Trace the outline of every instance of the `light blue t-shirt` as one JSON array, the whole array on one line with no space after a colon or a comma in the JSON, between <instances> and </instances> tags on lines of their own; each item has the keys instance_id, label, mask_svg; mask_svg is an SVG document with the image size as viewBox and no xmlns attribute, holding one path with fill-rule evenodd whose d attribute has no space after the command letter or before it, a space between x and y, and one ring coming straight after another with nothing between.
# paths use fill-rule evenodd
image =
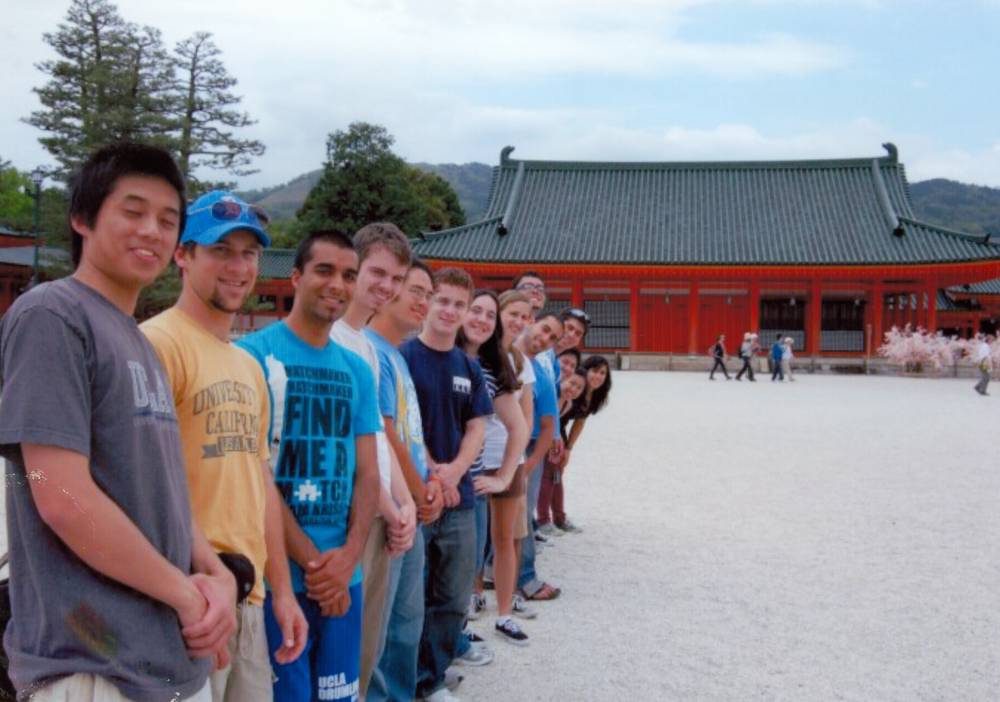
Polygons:
<instances>
[{"instance_id":1,"label":"light blue t-shirt","mask_svg":"<svg viewBox=\"0 0 1000 702\"><path fill-rule=\"evenodd\" d=\"M365 333L375 347L378 356L380 372L379 385L379 411L383 417L390 417L393 421L400 439L408 449L414 466L422 480L426 482L428 474L421 413L415 387L406 362L398 350L383 337L367 327Z\"/></svg>"},{"instance_id":2,"label":"light blue t-shirt","mask_svg":"<svg viewBox=\"0 0 1000 702\"><path fill-rule=\"evenodd\" d=\"M554 379L551 365L547 366L536 357L531 360L536 376L536 381L533 386L534 418L531 440L536 440L541 430L541 417L546 416L553 417L555 424L555 433L553 438L559 437L559 419L558 406Z\"/></svg>"},{"instance_id":3,"label":"light blue t-shirt","mask_svg":"<svg viewBox=\"0 0 1000 702\"><path fill-rule=\"evenodd\" d=\"M269 436L276 484L303 530L321 552L343 546L347 535L356 464L355 441L357 436L377 433L380 428L374 379L368 364L356 354L331 341L322 349L313 348L295 335L283 321L242 338L237 344L252 354L262 366L271 397L271 411ZM305 592L301 569L290 561L293 588L298 592ZM361 582L360 565L352 577L351 585Z\"/></svg>"}]
</instances>

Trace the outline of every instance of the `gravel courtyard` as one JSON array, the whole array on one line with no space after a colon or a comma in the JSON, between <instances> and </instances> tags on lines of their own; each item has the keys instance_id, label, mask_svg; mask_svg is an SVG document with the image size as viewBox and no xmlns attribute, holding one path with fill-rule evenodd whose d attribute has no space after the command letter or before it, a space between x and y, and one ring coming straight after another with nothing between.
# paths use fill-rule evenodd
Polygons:
<instances>
[{"instance_id":1,"label":"gravel courtyard","mask_svg":"<svg viewBox=\"0 0 1000 702\"><path fill-rule=\"evenodd\" d=\"M568 510L584 532L559 538L540 554L540 574L565 590L557 601L536 604L540 617L524 624L532 645L521 650L493 638L493 598L486 616L474 624L497 651L497 661L482 669L455 668L466 678L456 693L464 700L518 702L531 700L804 701L848 700L860 702L987 701L1000 700L1000 383L991 398L976 396L970 380L800 375L796 383L708 381L703 373L616 373L609 409L591 420L567 474Z\"/></svg>"},{"instance_id":2,"label":"gravel courtyard","mask_svg":"<svg viewBox=\"0 0 1000 702\"><path fill-rule=\"evenodd\" d=\"M568 511L584 533L561 537L540 555L540 573L565 590L560 600L538 604L539 619L524 624L532 646L519 650L491 636L493 610L475 625L497 650L497 661L482 669L455 668L467 678L456 692L466 700L724 700L983 701L1000 699L1000 401L975 395L969 380L801 375L796 383L708 381L702 373L615 373L610 407L588 425L567 476Z\"/></svg>"}]
</instances>

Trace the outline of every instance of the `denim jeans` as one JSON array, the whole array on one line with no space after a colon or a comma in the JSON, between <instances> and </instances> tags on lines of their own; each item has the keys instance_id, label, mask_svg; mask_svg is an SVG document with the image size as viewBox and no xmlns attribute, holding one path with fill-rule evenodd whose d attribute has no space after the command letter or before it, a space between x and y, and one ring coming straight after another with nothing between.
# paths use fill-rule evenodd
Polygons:
<instances>
[{"instance_id":1,"label":"denim jeans","mask_svg":"<svg viewBox=\"0 0 1000 702\"><path fill-rule=\"evenodd\" d=\"M447 509L436 523L424 527L426 561L425 566L425 609L418 663L418 696L427 696L444 686L445 670L454 660L473 586L476 562L475 551L475 517L473 509Z\"/></svg>"},{"instance_id":2,"label":"denim jeans","mask_svg":"<svg viewBox=\"0 0 1000 702\"><path fill-rule=\"evenodd\" d=\"M489 506L489 498L483 494L475 497L475 501L476 553L476 575L481 573L485 563L487 548L490 539Z\"/></svg>"},{"instance_id":3,"label":"denim jeans","mask_svg":"<svg viewBox=\"0 0 1000 702\"><path fill-rule=\"evenodd\" d=\"M424 616L424 577L425 547L422 527L417 527L412 548L400 558L393 559L390 568L387 600L389 604L379 649L380 657L371 679L366 698L367 702L409 702L415 697L417 678L417 660Z\"/></svg>"},{"instance_id":4,"label":"denim jeans","mask_svg":"<svg viewBox=\"0 0 1000 702\"><path fill-rule=\"evenodd\" d=\"M528 535L521 540L521 559L520 570L517 585L528 596L534 595L545 584L538 579L535 568L535 558L536 554L534 534L534 516L542 479L543 467L540 462L530 474L527 487L527 507L526 511ZM530 454L533 448L533 442L528 445L525 453Z\"/></svg>"}]
</instances>

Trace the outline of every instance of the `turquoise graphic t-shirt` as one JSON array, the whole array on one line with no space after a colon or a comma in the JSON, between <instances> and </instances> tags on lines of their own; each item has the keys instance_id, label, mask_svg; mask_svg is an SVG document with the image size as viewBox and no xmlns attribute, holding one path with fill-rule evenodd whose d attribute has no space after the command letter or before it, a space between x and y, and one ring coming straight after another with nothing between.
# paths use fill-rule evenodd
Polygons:
<instances>
[{"instance_id":1,"label":"turquoise graphic t-shirt","mask_svg":"<svg viewBox=\"0 0 1000 702\"><path fill-rule=\"evenodd\" d=\"M271 398L270 442L276 485L303 530L321 551L342 546L346 542L356 464L355 441L356 436L376 433L380 428L374 379L368 364L354 353L331 341L322 349L313 348L295 335L284 322L279 322L239 340L238 345L250 352L263 367ZM302 570L291 561L292 584L296 592L305 592ZM351 585L361 582L360 565L354 573Z\"/></svg>"},{"instance_id":2,"label":"turquoise graphic t-shirt","mask_svg":"<svg viewBox=\"0 0 1000 702\"><path fill-rule=\"evenodd\" d=\"M413 463L422 480L427 481L426 452L423 435L423 427L418 398L415 387L406 362L398 350L383 337L367 327L364 332L374 345L378 355L380 371L379 388L379 405L382 416L392 418L400 439L408 449Z\"/></svg>"}]
</instances>

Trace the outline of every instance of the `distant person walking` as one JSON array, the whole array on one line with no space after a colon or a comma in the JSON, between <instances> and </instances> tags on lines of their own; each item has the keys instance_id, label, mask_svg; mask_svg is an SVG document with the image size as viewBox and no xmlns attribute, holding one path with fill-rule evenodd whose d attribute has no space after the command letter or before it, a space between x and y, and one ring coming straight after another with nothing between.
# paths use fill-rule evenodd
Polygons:
<instances>
[{"instance_id":1,"label":"distant person walking","mask_svg":"<svg viewBox=\"0 0 1000 702\"><path fill-rule=\"evenodd\" d=\"M751 363L754 355L753 342L753 334L748 332L744 334L743 341L740 347L739 356L743 363L742 367L736 376L736 380L740 381L745 372L748 378L751 382L755 382L754 374Z\"/></svg>"},{"instance_id":2,"label":"distant person walking","mask_svg":"<svg viewBox=\"0 0 1000 702\"><path fill-rule=\"evenodd\" d=\"M729 376L724 362L727 356L724 342L725 338L725 334L720 334L717 338L713 346L709 348L709 354L713 356L714 361L713 366L710 372L710 380L714 380L714 374L717 370L721 369L727 380L731 380L731 376Z\"/></svg>"},{"instance_id":3,"label":"distant person walking","mask_svg":"<svg viewBox=\"0 0 1000 702\"><path fill-rule=\"evenodd\" d=\"M981 336L976 350L975 361L981 376L979 381L974 388L981 395L988 395L987 389L991 376L991 349L988 336Z\"/></svg>"},{"instance_id":4,"label":"distant person walking","mask_svg":"<svg viewBox=\"0 0 1000 702\"><path fill-rule=\"evenodd\" d=\"M772 382L776 380L784 380L782 361L784 353L784 347L781 335L777 333L775 341L771 348L771 357L773 370L772 373Z\"/></svg>"},{"instance_id":5,"label":"distant person walking","mask_svg":"<svg viewBox=\"0 0 1000 702\"><path fill-rule=\"evenodd\" d=\"M792 361L794 357L793 350L793 339L790 337L786 337L782 345L782 351L781 364L783 376L784 374L790 382L795 380L792 369Z\"/></svg>"}]
</instances>

